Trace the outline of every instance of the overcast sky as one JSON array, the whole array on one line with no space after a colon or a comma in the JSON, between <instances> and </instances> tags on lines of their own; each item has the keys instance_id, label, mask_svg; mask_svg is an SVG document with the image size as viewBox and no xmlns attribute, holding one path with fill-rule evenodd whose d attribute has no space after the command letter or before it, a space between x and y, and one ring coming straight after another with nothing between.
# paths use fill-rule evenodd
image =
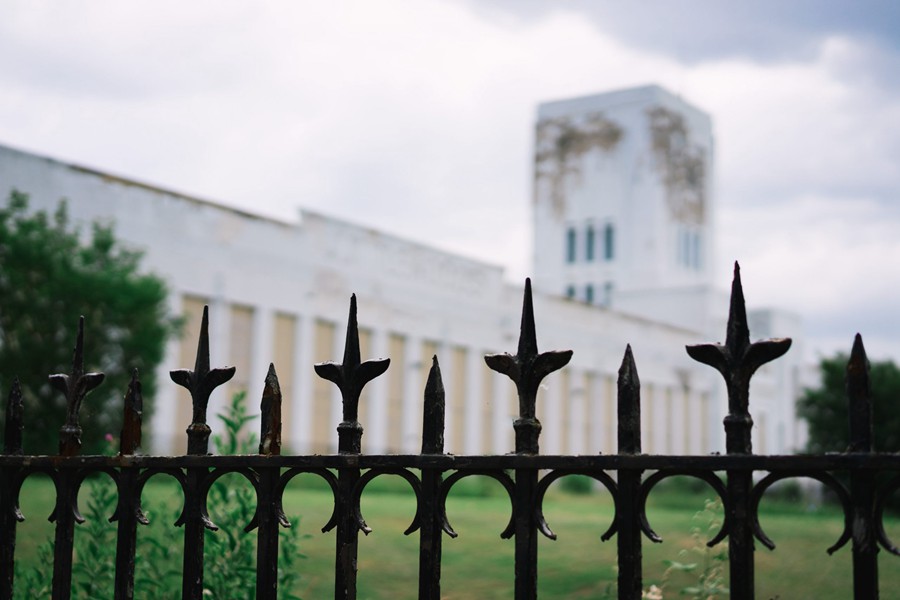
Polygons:
<instances>
[{"instance_id":1,"label":"overcast sky","mask_svg":"<svg viewBox=\"0 0 900 600\"><path fill-rule=\"evenodd\" d=\"M717 273L724 289L730 284L730 262L740 260L748 303L781 307L803 314L811 343L820 353L849 348L855 331L862 332L871 356L900 358L900 5L890 1L652 1L634 2L509 0L310 2L51 2L9 0L0 4L0 143L292 221L301 206L505 266L512 282L527 276L530 251L530 171L533 123L538 102L659 82L712 115L716 135Z\"/></svg>"}]
</instances>

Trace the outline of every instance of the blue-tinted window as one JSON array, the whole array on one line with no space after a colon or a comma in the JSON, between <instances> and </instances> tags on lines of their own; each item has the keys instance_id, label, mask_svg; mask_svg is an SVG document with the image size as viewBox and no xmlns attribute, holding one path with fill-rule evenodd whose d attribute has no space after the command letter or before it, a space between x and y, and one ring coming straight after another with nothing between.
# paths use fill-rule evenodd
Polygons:
<instances>
[{"instance_id":1,"label":"blue-tinted window","mask_svg":"<svg viewBox=\"0 0 900 600\"><path fill-rule=\"evenodd\" d=\"M571 299L575 297L575 287L572 285L568 285L566 291L566 297Z\"/></svg>"},{"instance_id":2,"label":"blue-tinted window","mask_svg":"<svg viewBox=\"0 0 900 600\"><path fill-rule=\"evenodd\" d=\"M615 235L614 226L611 224L606 224L604 228L604 259L608 261L614 259L615 255L615 241L614 239Z\"/></svg>"},{"instance_id":3,"label":"blue-tinted window","mask_svg":"<svg viewBox=\"0 0 900 600\"><path fill-rule=\"evenodd\" d=\"M594 288L592 284L587 284L585 291L585 301L589 304L593 304L594 300Z\"/></svg>"},{"instance_id":4,"label":"blue-tinted window","mask_svg":"<svg viewBox=\"0 0 900 600\"><path fill-rule=\"evenodd\" d=\"M595 250L595 231L593 226L589 225L586 230L585 249L585 257L586 261L590 262L594 260Z\"/></svg>"},{"instance_id":5,"label":"blue-tinted window","mask_svg":"<svg viewBox=\"0 0 900 600\"><path fill-rule=\"evenodd\" d=\"M576 258L576 232L574 228L570 227L567 232L566 249L566 258L567 262L571 263L575 262Z\"/></svg>"}]
</instances>

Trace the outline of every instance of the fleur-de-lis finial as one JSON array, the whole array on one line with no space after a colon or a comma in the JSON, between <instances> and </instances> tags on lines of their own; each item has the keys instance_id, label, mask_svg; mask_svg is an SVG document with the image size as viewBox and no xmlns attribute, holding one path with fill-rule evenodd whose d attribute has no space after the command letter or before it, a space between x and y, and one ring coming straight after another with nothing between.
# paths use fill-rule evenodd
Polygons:
<instances>
[{"instance_id":1,"label":"fleur-de-lis finial","mask_svg":"<svg viewBox=\"0 0 900 600\"><path fill-rule=\"evenodd\" d=\"M572 357L572 350L538 353L531 286L531 279L526 279L517 355L512 356L507 353L489 355L485 356L485 361L489 368L499 373L507 375L516 385L519 399L519 418L514 423L516 434L516 452L537 454L539 450L538 439L542 427L536 416L536 397L538 388L544 377L566 365Z\"/></svg>"},{"instance_id":2,"label":"fleur-de-lis finial","mask_svg":"<svg viewBox=\"0 0 900 600\"><path fill-rule=\"evenodd\" d=\"M343 360L343 363L325 362L314 365L315 372L321 377L334 383L339 389L342 397L343 413L343 421L338 425L339 441L339 453L361 453L362 426L358 421L358 406L360 394L367 383L385 372L389 366L390 359L378 359L361 362L358 330L356 297L354 293L351 297Z\"/></svg>"},{"instance_id":3,"label":"fleur-de-lis finial","mask_svg":"<svg viewBox=\"0 0 900 600\"><path fill-rule=\"evenodd\" d=\"M207 408L210 395L214 389L230 380L235 374L235 367L231 367L210 369L208 319L208 306L204 306L194 370L182 369L170 371L170 377L175 383L188 389L191 395L193 410L192 422L187 429L188 439L188 454L195 455L203 455L208 453L208 441L211 430L207 422Z\"/></svg>"},{"instance_id":4,"label":"fleur-de-lis finial","mask_svg":"<svg viewBox=\"0 0 900 600\"><path fill-rule=\"evenodd\" d=\"M73 354L72 369L70 374L54 374L49 377L50 384L64 395L66 400L66 420L60 431L59 453L64 456L73 456L79 453L82 444L81 439L82 429L79 423L79 413L81 405L86 395L101 384L105 377L105 373L84 373L84 317L80 316L75 348Z\"/></svg>"},{"instance_id":5,"label":"fleur-de-lis finial","mask_svg":"<svg viewBox=\"0 0 900 600\"><path fill-rule=\"evenodd\" d=\"M735 261L729 314L725 344L707 344L687 346L686 351L693 359L718 369L726 383L729 402L729 414L725 417L726 447L728 453L749 454L753 452L750 433L753 423L749 410L749 383L752 376L759 367L785 354L791 346L791 340L787 338L770 339L751 343L739 267Z\"/></svg>"}]
</instances>

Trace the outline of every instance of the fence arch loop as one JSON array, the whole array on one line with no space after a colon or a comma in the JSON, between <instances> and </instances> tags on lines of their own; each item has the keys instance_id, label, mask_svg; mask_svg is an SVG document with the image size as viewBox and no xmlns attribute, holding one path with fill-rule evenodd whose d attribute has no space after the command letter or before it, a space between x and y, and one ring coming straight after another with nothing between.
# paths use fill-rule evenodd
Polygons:
<instances>
[{"instance_id":1,"label":"fence arch loop","mask_svg":"<svg viewBox=\"0 0 900 600\"><path fill-rule=\"evenodd\" d=\"M455 538L459 535L451 526L446 511L446 501L452 486L464 478L471 476L486 476L496 480L503 486L509 497L513 510L506 528L500 533L501 539L510 539L515 533L515 485L511 478L505 472L479 471L456 471L444 480L441 487L439 501L439 509L442 517L443 529L450 537Z\"/></svg>"},{"instance_id":2,"label":"fence arch loop","mask_svg":"<svg viewBox=\"0 0 900 600\"><path fill-rule=\"evenodd\" d=\"M759 522L759 505L765 491L776 482L792 478L805 477L816 480L832 489L838 496L841 502L844 516L844 529L838 541L827 549L829 556L845 545L851 538L852 525L851 518L852 512L850 496L845 487L836 479L828 473L804 472L788 472L786 473L771 473L758 482L754 487L751 494L751 511L754 536L765 546L770 550L775 550L775 544L764 532Z\"/></svg>"},{"instance_id":3,"label":"fence arch loop","mask_svg":"<svg viewBox=\"0 0 900 600\"><path fill-rule=\"evenodd\" d=\"M725 539L730 529L729 504L727 491L722 481L712 471L678 470L672 471L657 471L644 480L641 485L638 500L641 529L650 540L656 543L662 543L662 539L650 526L646 513L646 502L653 487L661 481L668 478L678 476L686 476L696 478L709 484L718 495L722 502L725 509L722 526L715 536L706 542L707 547L712 547Z\"/></svg>"},{"instance_id":4,"label":"fence arch loop","mask_svg":"<svg viewBox=\"0 0 900 600\"><path fill-rule=\"evenodd\" d=\"M371 469L362 475L354 487L352 498L352 505L356 521L360 530L367 535L373 530L367 526L361 512L361 495L366 485L377 477L383 475L396 475L406 480L410 485L415 495L416 501L416 512L409 527L404 531L404 535L408 535L419 529L421 525L421 484L418 478L409 470L401 468L387 468L383 469Z\"/></svg>"},{"instance_id":5,"label":"fence arch loop","mask_svg":"<svg viewBox=\"0 0 900 600\"><path fill-rule=\"evenodd\" d=\"M320 529L324 533L329 531L337 526L338 514L338 500L337 479L331 471L322 468L298 467L290 469L281 475L278 486L276 495L278 505L279 519L283 519L286 527L290 527L290 523L284 514L283 509L283 495L286 487L297 475L304 474L314 474L319 476L328 483L333 495L333 510L328 522Z\"/></svg>"},{"instance_id":6,"label":"fence arch loop","mask_svg":"<svg viewBox=\"0 0 900 600\"><path fill-rule=\"evenodd\" d=\"M556 541L557 536L548 525L543 513L543 505L544 497L551 484L563 477L571 475L581 475L592 478L605 486L615 501L618 492L616 483L609 475L602 471L594 473L588 471L568 469L553 470L539 481L536 491L535 510L535 518L538 528L545 537ZM617 529L616 515L614 515L613 521L606 531L601 536L601 541L607 541L614 535Z\"/></svg>"}]
</instances>

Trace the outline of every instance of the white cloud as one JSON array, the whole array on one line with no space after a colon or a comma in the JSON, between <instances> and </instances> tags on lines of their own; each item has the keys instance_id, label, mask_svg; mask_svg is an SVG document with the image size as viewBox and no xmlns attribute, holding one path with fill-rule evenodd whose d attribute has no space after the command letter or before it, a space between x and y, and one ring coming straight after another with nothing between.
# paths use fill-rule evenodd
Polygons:
<instances>
[{"instance_id":1,"label":"white cloud","mask_svg":"<svg viewBox=\"0 0 900 600\"><path fill-rule=\"evenodd\" d=\"M892 64L884 48L847 36L828 37L812 60L766 63L732 59L687 64L627 45L601 33L582 14L560 10L531 20L487 19L464 3L383 1L327 3L173 2L4 3L0 10L0 141L235 205L290 219L298 204L508 266L516 280L527 274L529 257L531 131L535 106L541 101L658 81L713 114L716 129L722 283L727 285L730 260L741 258L750 299L809 313L823 340L827 323L843 323L853 309L873 312L900 291L888 267L900 254L891 234L899 219L888 201L898 190L900 106L889 87L875 84L865 65ZM879 277L859 265L878 265ZM828 276L812 282L810 272Z\"/></svg>"}]
</instances>

